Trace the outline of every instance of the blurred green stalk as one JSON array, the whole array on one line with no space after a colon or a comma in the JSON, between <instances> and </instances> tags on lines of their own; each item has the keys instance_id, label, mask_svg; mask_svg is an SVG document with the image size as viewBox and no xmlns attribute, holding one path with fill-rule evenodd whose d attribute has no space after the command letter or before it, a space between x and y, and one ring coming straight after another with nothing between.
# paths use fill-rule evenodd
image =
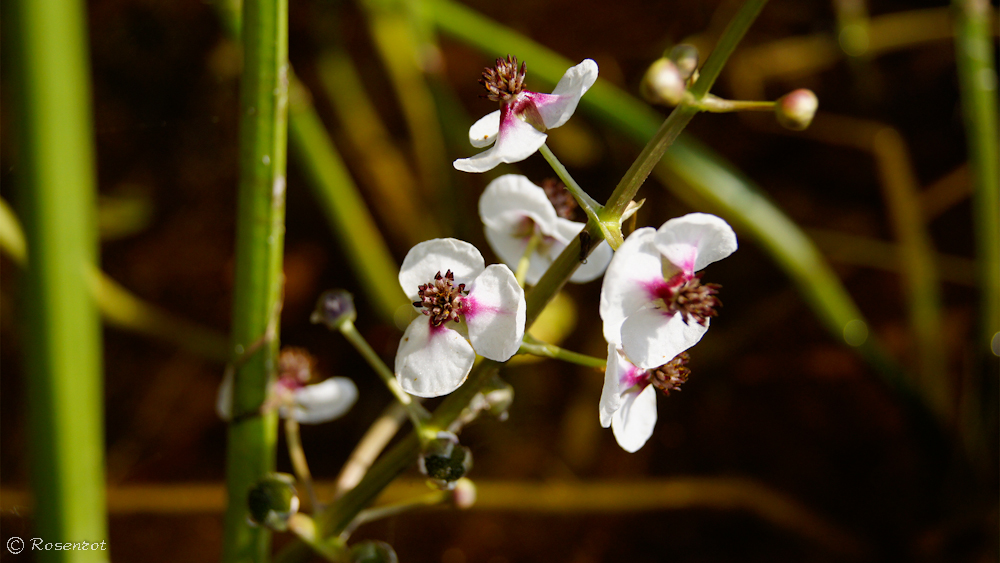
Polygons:
<instances>
[{"instance_id":1,"label":"blurred green stalk","mask_svg":"<svg viewBox=\"0 0 1000 563\"><path fill-rule=\"evenodd\" d=\"M288 91L289 66L287 60L288 30L288 0L244 0L242 34L244 55L240 108L240 175L238 199L232 341L234 351L239 355L263 338L267 340L236 371L233 393L232 421L229 427L227 451L227 477L228 505L225 520L223 562L261 562L269 560L270 534L264 527L252 527L248 521L247 496L251 487L274 468L277 436L277 413L259 414L275 370L279 345L278 330L282 292L282 265L284 234Z\"/></svg>"},{"instance_id":2,"label":"blurred green stalk","mask_svg":"<svg viewBox=\"0 0 1000 563\"><path fill-rule=\"evenodd\" d=\"M993 354L1000 355L1000 169L1000 142L998 138L998 103L996 61L994 55L995 45L991 28L991 6L987 0L954 0L953 5L955 13L956 54L969 154L974 185L973 206L981 296L980 337L975 349L982 352L993 341Z\"/></svg>"},{"instance_id":3,"label":"blurred green stalk","mask_svg":"<svg viewBox=\"0 0 1000 563\"><path fill-rule=\"evenodd\" d=\"M103 458L103 412L101 337L98 313L88 289L88 271L96 265L98 250L95 185L90 108L88 49L84 5L78 0L16 0L10 3L5 32L15 69L20 166L24 178L18 192L27 246L32 249L32 260L24 279L25 367L27 377L29 449L35 504L34 536L49 542L107 542ZM44 551L37 554L39 561L108 562L108 551L93 551Z\"/></svg>"},{"instance_id":4,"label":"blurred green stalk","mask_svg":"<svg viewBox=\"0 0 1000 563\"><path fill-rule=\"evenodd\" d=\"M398 266L336 148L312 104L310 92L301 83L289 67L288 138L293 153L305 170L310 180L309 184L329 223L334 235L343 248L351 268L360 283L361 290L384 322L393 322L396 310L406 304L405 296L399 288L397 280ZM238 37L241 29L240 14L236 8L237 0L220 0L215 6L225 29L234 37Z\"/></svg>"}]
</instances>

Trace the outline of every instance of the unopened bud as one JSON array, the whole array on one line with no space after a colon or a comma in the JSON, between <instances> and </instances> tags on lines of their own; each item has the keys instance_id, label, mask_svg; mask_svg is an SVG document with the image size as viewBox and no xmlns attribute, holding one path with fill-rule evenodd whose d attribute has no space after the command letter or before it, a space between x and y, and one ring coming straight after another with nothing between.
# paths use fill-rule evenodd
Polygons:
<instances>
[{"instance_id":1,"label":"unopened bud","mask_svg":"<svg viewBox=\"0 0 1000 563\"><path fill-rule=\"evenodd\" d=\"M459 509L469 509L475 504L477 496L477 490L475 484L469 479L463 477L456 482L452 493L454 506Z\"/></svg>"},{"instance_id":2,"label":"unopened bud","mask_svg":"<svg viewBox=\"0 0 1000 563\"><path fill-rule=\"evenodd\" d=\"M651 65L644 76L641 88L642 95L652 103L664 104L674 106L682 101L686 90L685 80L677 66L673 61L665 58L660 58Z\"/></svg>"},{"instance_id":3,"label":"unopened bud","mask_svg":"<svg viewBox=\"0 0 1000 563\"><path fill-rule=\"evenodd\" d=\"M352 294L342 289L335 289L324 292L319 298L315 309L310 318L313 324L322 323L332 330L339 330L342 324L349 321L353 323L357 317Z\"/></svg>"},{"instance_id":4,"label":"unopened bud","mask_svg":"<svg viewBox=\"0 0 1000 563\"><path fill-rule=\"evenodd\" d=\"M291 475L283 473L273 473L257 483L248 493L249 518L254 525L262 525L273 530L280 531L287 530L289 521L298 511L300 502L294 484L294 479Z\"/></svg>"},{"instance_id":5,"label":"unopened bud","mask_svg":"<svg viewBox=\"0 0 1000 563\"><path fill-rule=\"evenodd\" d=\"M799 131L806 129L810 124L818 108L818 99L812 91L807 89L797 89L778 99L775 105L775 114L778 122L784 127L792 130Z\"/></svg>"},{"instance_id":6,"label":"unopened bud","mask_svg":"<svg viewBox=\"0 0 1000 563\"><path fill-rule=\"evenodd\" d=\"M680 44L673 47L667 57L674 62L684 80L690 79L697 70L699 61L699 52L695 46L688 44Z\"/></svg>"},{"instance_id":7,"label":"unopened bud","mask_svg":"<svg viewBox=\"0 0 1000 563\"><path fill-rule=\"evenodd\" d=\"M456 436L449 432L439 432L438 437L428 443L418 461L419 470L430 479L434 485L442 489L453 489L456 481L463 477L472 467L472 455L470 449L460 445Z\"/></svg>"},{"instance_id":8,"label":"unopened bud","mask_svg":"<svg viewBox=\"0 0 1000 563\"><path fill-rule=\"evenodd\" d=\"M488 407L488 412L501 421L505 421L508 416L508 410L514 399L514 389L510 384L504 381L500 377L495 376L481 393Z\"/></svg>"},{"instance_id":9,"label":"unopened bud","mask_svg":"<svg viewBox=\"0 0 1000 563\"><path fill-rule=\"evenodd\" d=\"M350 551L350 563L398 563L398 558L393 548L387 542L368 540L359 543L353 546Z\"/></svg>"}]
</instances>

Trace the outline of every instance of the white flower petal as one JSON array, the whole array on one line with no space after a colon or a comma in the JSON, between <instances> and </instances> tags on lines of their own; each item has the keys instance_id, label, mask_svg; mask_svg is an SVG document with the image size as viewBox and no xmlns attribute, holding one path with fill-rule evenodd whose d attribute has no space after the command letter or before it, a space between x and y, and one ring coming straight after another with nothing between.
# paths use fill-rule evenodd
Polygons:
<instances>
[{"instance_id":1,"label":"white flower petal","mask_svg":"<svg viewBox=\"0 0 1000 563\"><path fill-rule=\"evenodd\" d=\"M526 305L523 289L518 285L514 275L507 266L495 264L488 267L469 285L469 294L464 302L469 306L463 308L463 316L468 328L469 338L476 353L495 361L506 361L516 353L521 344L524 332Z\"/></svg>"},{"instance_id":2,"label":"white flower petal","mask_svg":"<svg viewBox=\"0 0 1000 563\"><path fill-rule=\"evenodd\" d=\"M354 405L358 396L358 389L352 380L344 377L333 377L316 384L305 386L295 390L293 394L295 405L291 408L282 407L279 412L280 416L286 418L291 417L303 424L317 424L333 420L342 416Z\"/></svg>"},{"instance_id":3,"label":"white flower petal","mask_svg":"<svg viewBox=\"0 0 1000 563\"><path fill-rule=\"evenodd\" d=\"M549 129L558 127L565 123L573 114L581 97L595 82L598 76L598 66L592 59L587 59L579 64L567 70L556 86L551 95L535 94L533 99L545 125Z\"/></svg>"},{"instance_id":4,"label":"white flower petal","mask_svg":"<svg viewBox=\"0 0 1000 563\"><path fill-rule=\"evenodd\" d=\"M453 164L456 169L467 172L485 172L492 169L501 163L513 163L522 161L536 152L545 142L547 135L519 118L512 113L506 111L507 115L502 118L496 142L490 149L468 158L455 160Z\"/></svg>"},{"instance_id":5,"label":"white flower petal","mask_svg":"<svg viewBox=\"0 0 1000 563\"><path fill-rule=\"evenodd\" d=\"M651 437L657 418L655 386L648 385L640 392L626 393L622 398L621 406L612 418L612 429L618 443L622 448L630 453L638 451Z\"/></svg>"},{"instance_id":6,"label":"white flower petal","mask_svg":"<svg viewBox=\"0 0 1000 563\"><path fill-rule=\"evenodd\" d=\"M471 128L469 132L470 143L477 148L484 148L494 143L499 130L501 110L497 110L479 119Z\"/></svg>"},{"instance_id":7,"label":"white flower petal","mask_svg":"<svg viewBox=\"0 0 1000 563\"><path fill-rule=\"evenodd\" d=\"M669 220L658 229L655 240L656 247L665 258L689 275L702 269L708 265L732 254L737 248L737 239L731 227L722 219L713 215L701 213L693 213Z\"/></svg>"},{"instance_id":8,"label":"white flower petal","mask_svg":"<svg viewBox=\"0 0 1000 563\"><path fill-rule=\"evenodd\" d=\"M441 238L422 242L411 248L404 259L398 278L401 287L411 301L416 301L418 297L418 286L433 281L435 275L439 272L443 275L450 269L454 275L454 284L469 283L485 269L485 262L481 254L475 246L467 242L452 238Z\"/></svg>"},{"instance_id":9,"label":"white flower petal","mask_svg":"<svg viewBox=\"0 0 1000 563\"><path fill-rule=\"evenodd\" d=\"M458 332L444 326L436 328L431 327L428 317L422 316L411 322L401 339L397 352L395 364L395 374L403 390L413 395L421 397L435 397L445 395L457 389L465 380L472 368L475 358L475 353L472 347Z\"/></svg>"},{"instance_id":10,"label":"white flower petal","mask_svg":"<svg viewBox=\"0 0 1000 563\"><path fill-rule=\"evenodd\" d=\"M613 256L614 252L606 241L602 241L587 258L576 270L569 281L575 283L585 283L593 280L604 274ZM584 228L584 224L559 217L557 221L557 231L563 243L558 245L554 244L549 247L549 263L551 263L572 239L577 237Z\"/></svg>"},{"instance_id":11,"label":"white flower petal","mask_svg":"<svg viewBox=\"0 0 1000 563\"><path fill-rule=\"evenodd\" d=\"M617 345L613 342L608 344L608 356L605 373L605 379L599 406L600 420L602 427L606 428L611 425L613 416L621 406L622 378L635 368L628 362L620 352Z\"/></svg>"},{"instance_id":12,"label":"white flower petal","mask_svg":"<svg viewBox=\"0 0 1000 563\"><path fill-rule=\"evenodd\" d=\"M498 257L513 270L516 268L527 247L530 237L515 237L503 232L498 231L487 226L484 230L487 241ZM538 281L547 269L551 261L545 259L537 252L533 252L529 259L529 266L525 282L532 285Z\"/></svg>"},{"instance_id":13,"label":"white flower petal","mask_svg":"<svg viewBox=\"0 0 1000 563\"><path fill-rule=\"evenodd\" d=\"M605 274L601 292L600 315L603 321L605 339L610 342L621 342L621 326L627 316L648 305L653 301L649 288L663 283L662 264L661 255L654 245L655 230L648 227L638 229L629 236L614 254Z\"/></svg>"},{"instance_id":14,"label":"white flower petal","mask_svg":"<svg viewBox=\"0 0 1000 563\"><path fill-rule=\"evenodd\" d=\"M687 350L699 341L708 330L708 326L703 326L691 319L685 324L680 313L669 315L654 307L649 307L633 313L626 318L621 328L622 345L627 356L637 366L643 369L653 369L667 363L678 354Z\"/></svg>"},{"instance_id":15,"label":"white flower petal","mask_svg":"<svg viewBox=\"0 0 1000 563\"><path fill-rule=\"evenodd\" d=\"M546 234L551 233L558 218L556 211L542 188L536 185L522 175L506 174L495 179L488 184L479 201L479 214L485 225L499 231L513 232L522 229L524 218L529 218Z\"/></svg>"}]
</instances>

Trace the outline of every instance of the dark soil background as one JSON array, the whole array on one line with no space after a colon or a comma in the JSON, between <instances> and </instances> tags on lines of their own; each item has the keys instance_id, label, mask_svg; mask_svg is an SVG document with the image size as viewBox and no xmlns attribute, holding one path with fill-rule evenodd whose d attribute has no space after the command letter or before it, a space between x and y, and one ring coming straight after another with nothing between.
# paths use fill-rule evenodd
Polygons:
<instances>
[{"instance_id":1,"label":"dark soil background","mask_svg":"<svg viewBox=\"0 0 1000 563\"><path fill-rule=\"evenodd\" d=\"M551 361L511 367L502 373L517 391L507 422L479 422L462 435L477 459L471 478L533 481L665 478L687 476L748 477L793 497L864 544L864 554L845 553L776 527L744 510L690 509L634 514L586 515L440 511L398 517L362 528L355 537L384 539L406 563L837 561L997 561L997 429L993 420L985 458L972 464L956 452L958 439L947 433L944 446L919 429L897 398L854 351L829 335L780 269L752 239L739 232L741 248L735 255L709 268L705 280L722 284L725 307L704 341L692 351L692 377L682 392L659 398L659 422L651 441L635 455L623 452L596 416L603 374ZM99 188L102 195L138 199L152 211L143 229L102 244L102 268L130 291L185 318L226 332L230 320L237 174L238 49L227 39L209 1L92 0L88 2ZM159 342L109 327L104 334L107 471L110 485L223 483L226 428L213 411L223 366ZM696 117L687 131L745 171L797 224L891 241L893 234L872 154L779 131L760 121L706 114ZM875 120L898 129L907 145L918 183L925 189L966 163L966 151L952 43L937 40L851 65L843 60L820 72L767 85L772 98L799 86L814 89L824 111ZM361 389L360 401L345 419L302 430L315 477L332 480L362 433L391 399L346 341L307 321L318 293L333 286L359 290L292 154L289 163L283 343L309 348L325 373L351 376ZM670 45L725 23L735 4L724 2L474 1L469 5L569 58L598 60L603 77L636 94L644 69ZM351 54L398 148L412 157L411 140L357 4L334 0L291 1L290 58L337 143L348 143L317 78L316 58L336 44ZM201 512L190 514L111 514L109 543L114 561L173 562L217 561L221 550L222 514ZM4 491L26 490L29 474L19 339L17 268L2 258L2 349L0 474ZM903 366L913 367L905 306L899 273L853 264L849 255L833 265L879 337ZM574 175L599 201L606 197L641 148L579 114L565 132L552 132L553 147L575 134L592 148L571 162ZM776 0L769 4L740 47L806 34L836 32L836 14L831 3ZM943 284L949 376L955 382L977 369L972 349L978 297L970 282ZM443 37L444 72L469 120L492 110L475 81L490 58ZM964 195L928 223L934 246L941 253L974 259L971 200ZM451 215L439 219L490 257L474 210L486 179L448 169L449 182L461 187ZM568 288L580 319L563 346L601 357L606 353L597 312L599 283ZM649 199L638 220L651 226L689 210L652 178L639 194ZM402 332L378 321L361 298L358 326L376 349L391 359ZM17 171L10 105L3 104L2 196L16 202ZM31 535L31 512L3 501L3 537ZM939 6L929 2L872 1L871 15ZM552 174L537 154L516 167L537 181ZM468 146L449 146L448 160L472 153ZM400 262L408 249L388 235L394 255ZM356 178L360 173L347 145L341 150ZM733 94L726 73L714 93ZM279 451L279 469L291 471L286 453ZM2 553L3 561L30 561ZM996 357L986 369L996 377Z\"/></svg>"}]
</instances>

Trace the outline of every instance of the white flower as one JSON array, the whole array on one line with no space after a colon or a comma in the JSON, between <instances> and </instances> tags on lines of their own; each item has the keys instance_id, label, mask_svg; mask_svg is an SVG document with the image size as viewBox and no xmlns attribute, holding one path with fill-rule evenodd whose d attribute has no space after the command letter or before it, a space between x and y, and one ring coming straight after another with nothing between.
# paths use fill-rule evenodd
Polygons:
<instances>
[{"instance_id":1,"label":"white flower","mask_svg":"<svg viewBox=\"0 0 1000 563\"><path fill-rule=\"evenodd\" d=\"M479 201L479 213L484 224L487 241L499 257L512 268L516 268L525 251L530 240L537 232L542 238L530 258L526 279L527 284L535 285L554 260L586 225L560 216L543 189L520 175L508 174L497 178L488 185ZM569 280L578 283L588 282L602 275L610 262L613 252L606 241L602 242L580 266Z\"/></svg>"},{"instance_id":2,"label":"white flower","mask_svg":"<svg viewBox=\"0 0 1000 563\"><path fill-rule=\"evenodd\" d=\"M467 172L486 172L501 163L513 163L523 160L538 150L546 140L545 130L559 127L569 119L575 110L581 97L597 81L598 67L593 60L587 59L567 71L550 94L542 94L522 89L525 72L524 63L518 70L516 58L508 56L507 59L497 59L495 69L486 69L481 82L487 89L489 99L500 102L501 108L480 119L469 129L470 142L476 148L493 147L472 157L454 161L455 169Z\"/></svg>"},{"instance_id":3,"label":"white flower","mask_svg":"<svg viewBox=\"0 0 1000 563\"><path fill-rule=\"evenodd\" d=\"M270 387L268 397L261 409L265 412L277 408L282 418L291 418L303 424L317 424L333 420L342 416L354 405L358 396L358 391L353 381L344 377L334 377L315 384L305 384L312 376L314 360L304 349L290 347L282 350L279 359L279 376ZM217 414L224 420L229 421L232 417L233 387L235 370L228 369L218 391L216 406Z\"/></svg>"},{"instance_id":4,"label":"white flower","mask_svg":"<svg viewBox=\"0 0 1000 563\"><path fill-rule=\"evenodd\" d=\"M413 247L404 259L399 275L400 285L413 303L424 315L412 321L401 339L395 360L395 373L402 388L408 393L422 397L434 397L449 394L461 385L471 370L476 354L498 361L506 361L519 350L524 332L526 306L523 290L517 283L511 270L505 264L486 267L482 255L473 245L456 239L445 238L426 241Z\"/></svg>"},{"instance_id":5,"label":"white flower","mask_svg":"<svg viewBox=\"0 0 1000 563\"><path fill-rule=\"evenodd\" d=\"M604 324L604 335L608 342L620 342L627 356L641 369L650 369L664 364L699 341L704 334L719 302L715 296L718 286L714 284L702 284L695 272L735 251L737 247L736 235L725 221L715 216L701 213L693 213L666 222L657 230L648 227L639 229L632 233L615 253L604 278L601 295L600 314Z\"/></svg>"},{"instance_id":6,"label":"white flower","mask_svg":"<svg viewBox=\"0 0 1000 563\"><path fill-rule=\"evenodd\" d=\"M657 419L656 388L660 389L666 394L677 390L687 379L689 372L685 365L688 360L687 353L682 353L672 360L654 370L644 370L631 363L618 345L612 341L609 345L604 387L600 402L600 420L603 427L611 426L615 437L620 446L631 454L642 447L652 434Z\"/></svg>"}]
</instances>

